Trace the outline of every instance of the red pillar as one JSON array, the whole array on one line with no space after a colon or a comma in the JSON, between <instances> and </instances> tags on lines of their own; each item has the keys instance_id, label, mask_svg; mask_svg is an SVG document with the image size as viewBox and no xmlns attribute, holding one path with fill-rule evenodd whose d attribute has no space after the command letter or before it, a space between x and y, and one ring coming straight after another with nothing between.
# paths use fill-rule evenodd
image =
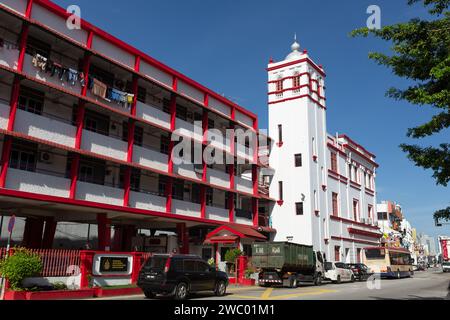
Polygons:
<instances>
[{"instance_id":1,"label":"red pillar","mask_svg":"<svg viewBox=\"0 0 450 320\"><path fill-rule=\"evenodd\" d=\"M49 217L45 219L45 226L43 239L42 244L42 248L45 249L52 249L53 247L53 243L57 226L57 223L54 217Z\"/></svg>"},{"instance_id":2,"label":"red pillar","mask_svg":"<svg viewBox=\"0 0 450 320\"><path fill-rule=\"evenodd\" d=\"M238 269L237 267L238 275L238 280L237 278L238 283L243 283L243 282L245 278L245 271L247 270L248 262L248 257L244 256L240 256L238 259Z\"/></svg>"},{"instance_id":3,"label":"red pillar","mask_svg":"<svg viewBox=\"0 0 450 320\"><path fill-rule=\"evenodd\" d=\"M185 223L180 223L178 224L177 225L177 231L178 239L179 243L181 243L180 253L183 254L189 254L189 231Z\"/></svg>"},{"instance_id":4,"label":"red pillar","mask_svg":"<svg viewBox=\"0 0 450 320\"><path fill-rule=\"evenodd\" d=\"M203 110L202 127L203 136L202 157L202 164L203 166L202 181L206 183L207 181L207 172L208 168L204 156L205 144L207 143L208 139L209 114L208 110ZM201 211L201 218L204 219L206 218L206 194L207 188L204 184L200 189ZM204 103L206 107L209 102L207 93L205 95Z\"/></svg>"},{"instance_id":5,"label":"red pillar","mask_svg":"<svg viewBox=\"0 0 450 320\"><path fill-rule=\"evenodd\" d=\"M258 177L258 167L257 165L253 165L252 168L252 176L253 192L254 196L258 196L259 192Z\"/></svg>"},{"instance_id":6,"label":"red pillar","mask_svg":"<svg viewBox=\"0 0 450 320\"><path fill-rule=\"evenodd\" d=\"M137 283L139 276L140 271L142 264L142 253L137 252L133 252L132 254L133 260L132 264L132 268L131 283L133 284Z\"/></svg>"},{"instance_id":7,"label":"red pillar","mask_svg":"<svg viewBox=\"0 0 450 320\"><path fill-rule=\"evenodd\" d=\"M84 289L89 288L89 276L92 274L93 270L93 262L94 254L96 254L92 251L81 251L80 256L80 268L81 278L80 285L81 289Z\"/></svg>"},{"instance_id":8,"label":"red pillar","mask_svg":"<svg viewBox=\"0 0 450 320\"><path fill-rule=\"evenodd\" d=\"M12 137L8 136L5 136L2 152L0 163L1 167L0 172L0 188L4 188L6 185L6 180L9 163L10 156L12 147Z\"/></svg>"},{"instance_id":9,"label":"red pillar","mask_svg":"<svg viewBox=\"0 0 450 320\"><path fill-rule=\"evenodd\" d=\"M259 225L259 201L257 198L253 198L252 204L253 214L253 225L254 227L258 227Z\"/></svg>"},{"instance_id":10,"label":"red pillar","mask_svg":"<svg viewBox=\"0 0 450 320\"><path fill-rule=\"evenodd\" d=\"M22 246L32 249L40 249L42 245L42 241L44 222L44 218L27 218L26 220L23 237Z\"/></svg>"},{"instance_id":11,"label":"red pillar","mask_svg":"<svg viewBox=\"0 0 450 320\"><path fill-rule=\"evenodd\" d=\"M107 218L107 214L103 213L98 213L97 215L98 227L98 250L101 251L110 251L111 249L111 227L110 220Z\"/></svg>"},{"instance_id":12,"label":"red pillar","mask_svg":"<svg viewBox=\"0 0 450 320\"><path fill-rule=\"evenodd\" d=\"M229 195L228 201L229 213L229 222L232 223L235 221L235 202L234 197L235 199L235 194L230 192Z\"/></svg>"},{"instance_id":13,"label":"red pillar","mask_svg":"<svg viewBox=\"0 0 450 320\"><path fill-rule=\"evenodd\" d=\"M173 182L173 178L169 177L166 185L166 212L171 214L172 210L172 196ZM171 125L171 129L172 135L176 127L176 96L174 93L171 98L170 107ZM169 144L168 157L168 172L170 175L173 174L173 154L174 142L171 137ZM176 92L177 86L177 78L174 77L173 87Z\"/></svg>"}]
</instances>

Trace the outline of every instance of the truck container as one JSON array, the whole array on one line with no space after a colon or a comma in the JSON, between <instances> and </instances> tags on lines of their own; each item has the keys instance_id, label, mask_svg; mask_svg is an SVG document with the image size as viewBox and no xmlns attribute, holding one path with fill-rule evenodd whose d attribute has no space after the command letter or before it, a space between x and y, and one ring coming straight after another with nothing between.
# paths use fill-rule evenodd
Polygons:
<instances>
[{"instance_id":1,"label":"truck container","mask_svg":"<svg viewBox=\"0 0 450 320\"><path fill-rule=\"evenodd\" d=\"M266 243L257 243L253 244L252 253L252 264L260 271L259 276L259 285L263 286L276 285L280 285L292 287L296 287L302 282L313 282L317 285L321 284L323 277L323 265L324 261L323 256L320 252L315 252L312 246L303 245L294 243L284 242L268 242Z\"/></svg>"},{"instance_id":2,"label":"truck container","mask_svg":"<svg viewBox=\"0 0 450 320\"><path fill-rule=\"evenodd\" d=\"M450 237L446 236L440 236L439 239L440 250L442 255L442 266L443 272L447 272L450 271Z\"/></svg>"}]
</instances>

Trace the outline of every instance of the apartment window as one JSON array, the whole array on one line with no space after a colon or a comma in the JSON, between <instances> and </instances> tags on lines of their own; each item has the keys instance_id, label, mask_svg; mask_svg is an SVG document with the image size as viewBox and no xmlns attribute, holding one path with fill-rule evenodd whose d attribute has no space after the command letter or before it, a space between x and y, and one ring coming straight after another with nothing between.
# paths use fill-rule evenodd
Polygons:
<instances>
[{"instance_id":1,"label":"apartment window","mask_svg":"<svg viewBox=\"0 0 450 320\"><path fill-rule=\"evenodd\" d=\"M144 130L143 128L136 125L135 124L134 139L134 144L138 146L142 146L143 144L143 138ZM128 123L129 122L125 121L123 123L122 140L124 141L128 141Z\"/></svg>"},{"instance_id":2,"label":"apartment window","mask_svg":"<svg viewBox=\"0 0 450 320\"><path fill-rule=\"evenodd\" d=\"M163 111L170 114L171 101L168 99L163 99Z\"/></svg>"},{"instance_id":3,"label":"apartment window","mask_svg":"<svg viewBox=\"0 0 450 320\"><path fill-rule=\"evenodd\" d=\"M318 194L316 190L314 190L314 209L316 212L319 211L318 198Z\"/></svg>"},{"instance_id":4,"label":"apartment window","mask_svg":"<svg viewBox=\"0 0 450 320\"><path fill-rule=\"evenodd\" d=\"M18 107L23 110L32 113L39 115L43 114L43 110L45 95L43 92L26 87L21 87L19 96Z\"/></svg>"},{"instance_id":5,"label":"apartment window","mask_svg":"<svg viewBox=\"0 0 450 320\"><path fill-rule=\"evenodd\" d=\"M180 200L184 200L184 181L176 180L174 180L173 185L172 195L174 199Z\"/></svg>"},{"instance_id":6,"label":"apartment window","mask_svg":"<svg viewBox=\"0 0 450 320\"><path fill-rule=\"evenodd\" d=\"M85 116L85 120L84 129L104 135L109 136L109 128L110 118L107 116L100 113L95 112L91 110L86 110Z\"/></svg>"},{"instance_id":7,"label":"apartment window","mask_svg":"<svg viewBox=\"0 0 450 320\"><path fill-rule=\"evenodd\" d=\"M336 193L332 193L332 212L333 216L339 217L338 204L338 194Z\"/></svg>"},{"instance_id":8,"label":"apartment window","mask_svg":"<svg viewBox=\"0 0 450 320\"><path fill-rule=\"evenodd\" d=\"M340 253L340 248L341 250L340 246L335 246L334 253L335 251L335 262L340 262L341 258Z\"/></svg>"},{"instance_id":9,"label":"apartment window","mask_svg":"<svg viewBox=\"0 0 450 320\"><path fill-rule=\"evenodd\" d=\"M356 166L353 166L353 181L358 182L359 182L358 170Z\"/></svg>"},{"instance_id":10,"label":"apartment window","mask_svg":"<svg viewBox=\"0 0 450 320\"><path fill-rule=\"evenodd\" d=\"M9 167L15 169L24 171L35 172L36 170L37 156L37 152L38 148L36 144L23 141L18 142L14 142L12 146L12 151L11 151Z\"/></svg>"},{"instance_id":11,"label":"apartment window","mask_svg":"<svg viewBox=\"0 0 450 320\"><path fill-rule=\"evenodd\" d=\"M368 217L369 219L373 219L373 207L372 205L368 205Z\"/></svg>"},{"instance_id":12,"label":"apartment window","mask_svg":"<svg viewBox=\"0 0 450 320\"><path fill-rule=\"evenodd\" d=\"M163 196L164 195L165 197L166 193L167 181L167 177L163 176L159 176L158 183L158 189L159 195Z\"/></svg>"},{"instance_id":13,"label":"apartment window","mask_svg":"<svg viewBox=\"0 0 450 320\"><path fill-rule=\"evenodd\" d=\"M210 187L206 187L206 205L211 206L213 205L213 189Z\"/></svg>"},{"instance_id":14,"label":"apartment window","mask_svg":"<svg viewBox=\"0 0 450 320\"><path fill-rule=\"evenodd\" d=\"M187 121L187 117L188 111L187 113L187 108L183 106L177 104L176 109L176 117L182 120Z\"/></svg>"},{"instance_id":15,"label":"apartment window","mask_svg":"<svg viewBox=\"0 0 450 320\"><path fill-rule=\"evenodd\" d=\"M302 154L296 154L295 157L295 167L302 167Z\"/></svg>"},{"instance_id":16,"label":"apartment window","mask_svg":"<svg viewBox=\"0 0 450 320\"><path fill-rule=\"evenodd\" d=\"M317 156L317 149L315 137L313 137L312 140L312 150L313 156Z\"/></svg>"},{"instance_id":17,"label":"apartment window","mask_svg":"<svg viewBox=\"0 0 450 320\"><path fill-rule=\"evenodd\" d=\"M353 201L353 211L354 221L359 221L359 201L355 199Z\"/></svg>"},{"instance_id":18,"label":"apartment window","mask_svg":"<svg viewBox=\"0 0 450 320\"><path fill-rule=\"evenodd\" d=\"M233 193L227 192L225 194L225 209L230 209L230 203L229 205L230 199L232 196L234 200L234 205L235 209L237 207L236 205L237 201L237 197L235 197Z\"/></svg>"},{"instance_id":19,"label":"apartment window","mask_svg":"<svg viewBox=\"0 0 450 320\"><path fill-rule=\"evenodd\" d=\"M297 88L300 87L300 77L297 73L295 76L294 74L293 81L293 88Z\"/></svg>"},{"instance_id":20,"label":"apartment window","mask_svg":"<svg viewBox=\"0 0 450 320\"><path fill-rule=\"evenodd\" d=\"M337 154L335 152L331 152L331 170L335 172L338 172L337 159Z\"/></svg>"},{"instance_id":21,"label":"apartment window","mask_svg":"<svg viewBox=\"0 0 450 320\"><path fill-rule=\"evenodd\" d=\"M278 126L278 139L280 146L283 142L283 129L281 124L279 125Z\"/></svg>"},{"instance_id":22,"label":"apartment window","mask_svg":"<svg viewBox=\"0 0 450 320\"><path fill-rule=\"evenodd\" d=\"M194 203L199 204L201 203L200 198L201 189L200 185L196 184L192 184L191 187L191 201Z\"/></svg>"},{"instance_id":23,"label":"apartment window","mask_svg":"<svg viewBox=\"0 0 450 320\"><path fill-rule=\"evenodd\" d=\"M353 181L354 177L353 176L353 166L354 165L350 164L348 166L348 176L351 181Z\"/></svg>"},{"instance_id":24,"label":"apartment window","mask_svg":"<svg viewBox=\"0 0 450 320\"><path fill-rule=\"evenodd\" d=\"M106 163L100 160L88 159L84 158L80 160L78 176L78 180L84 182L102 185L104 185L105 178L106 174ZM71 164L72 159L70 157L67 164L68 169Z\"/></svg>"},{"instance_id":25,"label":"apartment window","mask_svg":"<svg viewBox=\"0 0 450 320\"><path fill-rule=\"evenodd\" d=\"M282 201L283 201L283 182L281 181L279 181L279 200Z\"/></svg>"},{"instance_id":26,"label":"apartment window","mask_svg":"<svg viewBox=\"0 0 450 320\"><path fill-rule=\"evenodd\" d=\"M169 154L169 152L170 138L168 136L164 135L161 136L160 148L160 152L167 155Z\"/></svg>"},{"instance_id":27,"label":"apartment window","mask_svg":"<svg viewBox=\"0 0 450 320\"><path fill-rule=\"evenodd\" d=\"M48 44L31 36L29 36L27 40L27 42L26 53L30 55L40 54L40 55L45 57L49 59L51 51L51 46Z\"/></svg>"},{"instance_id":28,"label":"apartment window","mask_svg":"<svg viewBox=\"0 0 450 320\"><path fill-rule=\"evenodd\" d=\"M384 221L388 219L388 217L387 219L388 215L387 212L378 212L377 216L378 220L382 220Z\"/></svg>"},{"instance_id":29,"label":"apartment window","mask_svg":"<svg viewBox=\"0 0 450 320\"><path fill-rule=\"evenodd\" d=\"M296 206L296 215L304 215L304 204L303 202L299 202L295 204Z\"/></svg>"},{"instance_id":30,"label":"apartment window","mask_svg":"<svg viewBox=\"0 0 450 320\"><path fill-rule=\"evenodd\" d=\"M134 191L139 192L140 190L141 170L139 169L133 168L131 169L130 184L130 189ZM125 180L126 167L122 166L120 168L119 182L119 186L120 188L124 188Z\"/></svg>"},{"instance_id":31,"label":"apartment window","mask_svg":"<svg viewBox=\"0 0 450 320\"><path fill-rule=\"evenodd\" d=\"M357 249L357 263L361 263L361 255L362 251L361 249Z\"/></svg>"}]
</instances>

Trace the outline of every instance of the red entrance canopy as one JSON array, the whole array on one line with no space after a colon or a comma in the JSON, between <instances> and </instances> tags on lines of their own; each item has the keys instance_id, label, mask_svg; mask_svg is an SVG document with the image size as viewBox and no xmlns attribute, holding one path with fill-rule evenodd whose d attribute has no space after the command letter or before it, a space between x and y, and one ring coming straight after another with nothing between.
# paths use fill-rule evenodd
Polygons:
<instances>
[{"instance_id":1,"label":"red entrance canopy","mask_svg":"<svg viewBox=\"0 0 450 320\"><path fill-rule=\"evenodd\" d=\"M268 239L265 236L255 230L252 226L248 226L231 224L227 224L220 227L209 233L206 237L205 244L218 243L233 243L240 239L248 239L259 240L263 241ZM221 232L227 232L227 235L220 235Z\"/></svg>"}]
</instances>

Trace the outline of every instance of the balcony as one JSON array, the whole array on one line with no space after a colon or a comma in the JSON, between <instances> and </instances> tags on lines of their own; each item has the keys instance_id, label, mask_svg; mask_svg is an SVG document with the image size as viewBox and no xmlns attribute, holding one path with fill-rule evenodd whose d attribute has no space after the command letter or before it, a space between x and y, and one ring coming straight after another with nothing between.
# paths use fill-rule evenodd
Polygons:
<instances>
[{"instance_id":1,"label":"balcony","mask_svg":"<svg viewBox=\"0 0 450 320\"><path fill-rule=\"evenodd\" d=\"M202 179L203 170L203 166L201 164L197 166L191 163L185 163L181 160L177 158L174 158L174 173L182 176L185 177L193 179L200 180ZM182 164L177 164L180 163Z\"/></svg>"},{"instance_id":2,"label":"balcony","mask_svg":"<svg viewBox=\"0 0 450 320\"><path fill-rule=\"evenodd\" d=\"M213 220L229 222L229 210L227 209L216 207L208 206L206 207L207 217L208 219Z\"/></svg>"},{"instance_id":3,"label":"balcony","mask_svg":"<svg viewBox=\"0 0 450 320\"><path fill-rule=\"evenodd\" d=\"M49 72L47 73L41 69L34 67L32 63L32 59L33 59L31 55L25 54L24 64L23 71L30 76L34 77L38 80L45 82L51 85L54 85L63 89L68 90L76 94L81 94L81 85L77 82L73 85L66 81L65 76L62 81L57 74L52 77ZM79 69L74 66L73 69Z\"/></svg>"},{"instance_id":4,"label":"balcony","mask_svg":"<svg viewBox=\"0 0 450 320\"><path fill-rule=\"evenodd\" d=\"M170 116L169 114L149 105L143 103L139 101L137 101L137 108L136 113L137 117L139 117L145 120L165 128L170 129Z\"/></svg>"},{"instance_id":5,"label":"balcony","mask_svg":"<svg viewBox=\"0 0 450 320\"><path fill-rule=\"evenodd\" d=\"M208 130L208 134L207 136L211 146L224 150L227 152L231 152L231 146L230 139L226 139L226 133L222 133L220 130L220 136L218 131L217 133L216 130Z\"/></svg>"},{"instance_id":6,"label":"balcony","mask_svg":"<svg viewBox=\"0 0 450 320\"><path fill-rule=\"evenodd\" d=\"M253 225L252 214L252 212L247 210L241 209L236 209L235 212L235 223L247 225Z\"/></svg>"},{"instance_id":7,"label":"balcony","mask_svg":"<svg viewBox=\"0 0 450 320\"><path fill-rule=\"evenodd\" d=\"M17 70L18 65L18 61L19 51L17 50L12 50L4 48L0 48L0 65L8 67L12 69Z\"/></svg>"},{"instance_id":8,"label":"balcony","mask_svg":"<svg viewBox=\"0 0 450 320\"><path fill-rule=\"evenodd\" d=\"M199 219L201 212L201 208L200 204L184 201L174 199L172 203L172 213L180 215L188 216L193 217L198 217Z\"/></svg>"},{"instance_id":9,"label":"balcony","mask_svg":"<svg viewBox=\"0 0 450 320\"><path fill-rule=\"evenodd\" d=\"M133 162L148 167L165 172L169 171L168 170L168 156L154 150L147 148L138 146L134 146L133 158Z\"/></svg>"},{"instance_id":10,"label":"balcony","mask_svg":"<svg viewBox=\"0 0 450 320\"><path fill-rule=\"evenodd\" d=\"M10 108L8 104L6 102L0 101L0 129L7 129L8 125Z\"/></svg>"},{"instance_id":11,"label":"balcony","mask_svg":"<svg viewBox=\"0 0 450 320\"><path fill-rule=\"evenodd\" d=\"M87 90L86 96L92 99L98 103L101 104L108 106L119 111L127 113L131 113L131 109L128 105L124 105L121 103L116 102L107 100L95 95L89 90Z\"/></svg>"},{"instance_id":12,"label":"balcony","mask_svg":"<svg viewBox=\"0 0 450 320\"><path fill-rule=\"evenodd\" d=\"M93 202L106 204L118 206L123 206L123 202L124 190L107 186L95 184L88 183L79 181L77 185L77 192L76 196L78 200L83 200Z\"/></svg>"},{"instance_id":13,"label":"balcony","mask_svg":"<svg viewBox=\"0 0 450 320\"><path fill-rule=\"evenodd\" d=\"M130 194L130 207L146 210L161 212L166 212L166 198L154 194L148 193L138 192L132 191Z\"/></svg>"},{"instance_id":14,"label":"balcony","mask_svg":"<svg viewBox=\"0 0 450 320\"><path fill-rule=\"evenodd\" d=\"M83 134L81 147L83 150L106 156L117 159L123 161L127 161L127 150L128 146L127 142L122 141L109 136L107 136L92 132L88 130L83 130Z\"/></svg>"},{"instance_id":15,"label":"balcony","mask_svg":"<svg viewBox=\"0 0 450 320\"><path fill-rule=\"evenodd\" d=\"M67 146L73 148L75 145L76 128L73 126L58 120L53 119L18 109L15 124L15 131L20 132L33 137Z\"/></svg>"},{"instance_id":16,"label":"balcony","mask_svg":"<svg viewBox=\"0 0 450 320\"><path fill-rule=\"evenodd\" d=\"M69 197L70 181L71 180L49 174L25 171L9 168L7 181L6 184L6 188L8 189L45 195L67 198Z\"/></svg>"},{"instance_id":17,"label":"balcony","mask_svg":"<svg viewBox=\"0 0 450 320\"><path fill-rule=\"evenodd\" d=\"M254 159L254 157L253 150L242 145L238 144L236 144L236 155L241 158L251 161L255 160Z\"/></svg>"},{"instance_id":18,"label":"balcony","mask_svg":"<svg viewBox=\"0 0 450 320\"><path fill-rule=\"evenodd\" d=\"M229 174L225 173L225 172L213 169L208 168L207 171L207 181L211 184L217 186L228 188L230 187L230 178Z\"/></svg>"},{"instance_id":19,"label":"balcony","mask_svg":"<svg viewBox=\"0 0 450 320\"><path fill-rule=\"evenodd\" d=\"M248 178L237 176L235 177L236 189L236 190L247 193L253 194L253 181Z\"/></svg>"},{"instance_id":20,"label":"balcony","mask_svg":"<svg viewBox=\"0 0 450 320\"><path fill-rule=\"evenodd\" d=\"M179 134L196 140L203 141L203 130L201 124L200 125L200 126L195 127L194 124L188 122L178 118L176 120L176 129Z\"/></svg>"}]
</instances>

